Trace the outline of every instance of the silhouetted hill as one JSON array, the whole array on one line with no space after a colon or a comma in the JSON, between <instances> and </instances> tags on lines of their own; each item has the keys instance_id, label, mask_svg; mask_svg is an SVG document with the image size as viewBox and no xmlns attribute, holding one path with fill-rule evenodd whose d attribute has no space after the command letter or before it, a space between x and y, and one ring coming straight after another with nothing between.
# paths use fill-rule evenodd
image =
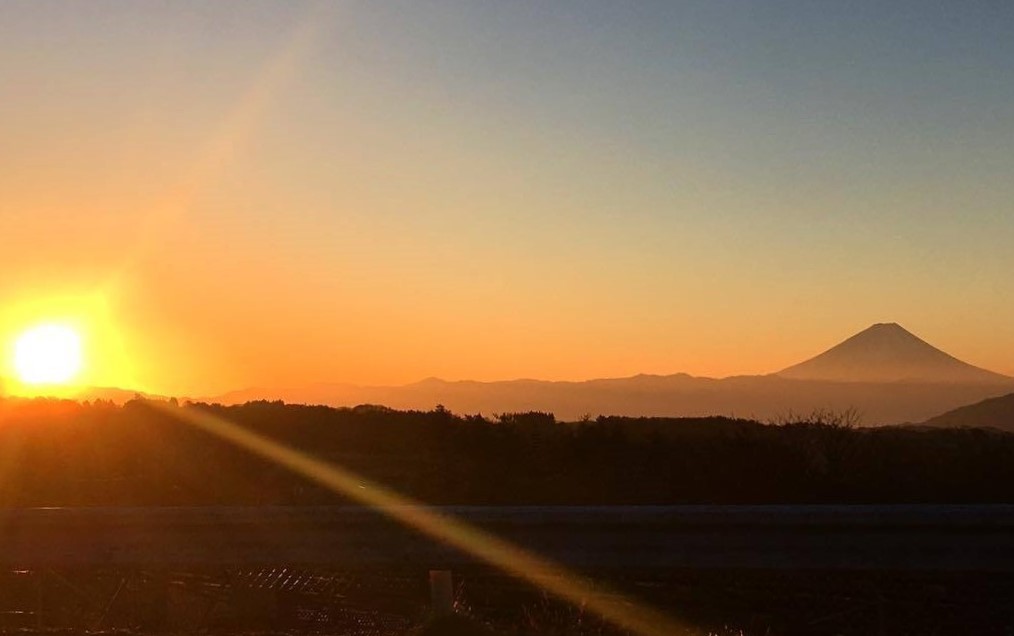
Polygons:
<instances>
[{"instance_id":1,"label":"silhouetted hill","mask_svg":"<svg viewBox=\"0 0 1014 636\"><path fill-rule=\"evenodd\" d=\"M872 326L813 358L780 371L778 375L785 378L843 382L917 382L959 384L976 383L1002 384L1012 382L1012 378L970 365L932 346L895 323L880 323Z\"/></svg>"},{"instance_id":2,"label":"silhouetted hill","mask_svg":"<svg viewBox=\"0 0 1014 636\"><path fill-rule=\"evenodd\" d=\"M1014 393L1003 396L984 400L980 402L958 408L923 422L923 426L945 427L994 428L1007 431L1014 432Z\"/></svg>"}]
</instances>

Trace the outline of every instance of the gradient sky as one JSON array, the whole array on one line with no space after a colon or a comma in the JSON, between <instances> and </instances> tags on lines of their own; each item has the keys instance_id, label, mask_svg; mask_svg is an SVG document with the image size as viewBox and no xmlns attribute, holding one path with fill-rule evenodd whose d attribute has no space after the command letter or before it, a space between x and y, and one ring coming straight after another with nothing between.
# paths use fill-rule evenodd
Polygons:
<instances>
[{"instance_id":1,"label":"gradient sky","mask_svg":"<svg viewBox=\"0 0 1014 636\"><path fill-rule=\"evenodd\" d=\"M773 371L816 353L874 322L894 321L966 361L1014 375L1014 4L1007 2L338 2L65 2L6 0L0 8L0 339L45 319L75 322L86 333L89 383L199 396L245 386L287 386L318 381L403 383L434 375L450 379L581 378L679 372L719 376Z\"/></svg>"}]
</instances>

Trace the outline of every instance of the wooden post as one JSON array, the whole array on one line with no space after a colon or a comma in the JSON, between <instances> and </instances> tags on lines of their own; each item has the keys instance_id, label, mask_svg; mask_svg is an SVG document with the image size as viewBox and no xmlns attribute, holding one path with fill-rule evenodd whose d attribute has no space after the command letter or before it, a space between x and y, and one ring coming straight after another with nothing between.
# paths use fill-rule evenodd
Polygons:
<instances>
[{"instance_id":1,"label":"wooden post","mask_svg":"<svg viewBox=\"0 0 1014 636\"><path fill-rule=\"evenodd\" d=\"M40 569L34 570L36 587L36 609L35 613L36 623L36 629L42 631L43 621L43 599L44 571Z\"/></svg>"},{"instance_id":2,"label":"wooden post","mask_svg":"<svg viewBox=\"0 0 1014 636\"><path fill-rule=\"evenodd\" d=\"M450 570L429 570L429 576L431 599L431 608L434 616L443 616L453 613L454 594L453 591L453 578Z\"/></svg>"}]
</instances>

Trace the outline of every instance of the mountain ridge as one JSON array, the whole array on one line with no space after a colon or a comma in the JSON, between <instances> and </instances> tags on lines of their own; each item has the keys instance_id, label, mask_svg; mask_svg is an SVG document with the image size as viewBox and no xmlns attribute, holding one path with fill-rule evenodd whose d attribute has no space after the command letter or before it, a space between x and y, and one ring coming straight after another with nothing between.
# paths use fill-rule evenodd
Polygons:
<instances>
[{"instance_id":1,"label":"mountain ridge","mask_svg":"<svg viewBox=\"0 0 1014 636\"><path fill-rule=\"evenodd\" d=\"M316 390L302 395L319 403L349 406L360 403L384 404L396 408L427 409L439 404L458 412L552 411L563 419L576 419L585 415L672 416L744 415L767 420L815 410L859 410L869 425L919 421L960 406L1014 390L1014 379L966 363L928 344L896 323L876 323L819 355L776 373L712 378L685 374L637 374L629 377L550 381L523 378L498 381L448 380L432 377L401 386L316 385ZM272 399L270 392L240 391L229 394L227 403L257 399ZM299 401L299 390L290 390L285 397Z\"/></svg>"}]
</instances>

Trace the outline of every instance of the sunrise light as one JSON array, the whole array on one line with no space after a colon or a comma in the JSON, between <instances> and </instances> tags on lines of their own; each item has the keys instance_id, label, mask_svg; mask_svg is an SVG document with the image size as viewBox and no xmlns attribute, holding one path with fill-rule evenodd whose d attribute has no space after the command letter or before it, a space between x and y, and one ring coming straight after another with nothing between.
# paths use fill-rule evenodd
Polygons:
<instances>
[{"instance_id":1,"label":"sunrise light","mask_svg":"<svg viewBox=\"0 0 1014 636\"><path fill-rule=\"evenodd\" d=\"M67 385L73 382L82 370L83 362L81 338L78 332L70 326L58 324L42 324L31 328L20 334L15 341L13 355L13 365L19 380L28 385Z\"/></svg>"}]
</instances>

